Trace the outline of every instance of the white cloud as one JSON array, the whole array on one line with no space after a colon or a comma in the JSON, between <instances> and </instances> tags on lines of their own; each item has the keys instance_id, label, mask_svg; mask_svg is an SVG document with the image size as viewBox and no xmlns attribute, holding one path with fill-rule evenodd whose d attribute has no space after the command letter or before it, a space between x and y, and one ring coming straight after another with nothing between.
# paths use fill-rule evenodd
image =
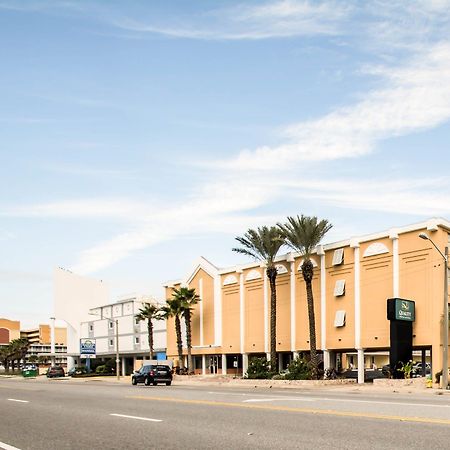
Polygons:
<instances>
[{"instance_id":1,"label":"white cloud","mask_svg":"<svg viewBox=\"0 0 450 450\"><path fill-rule=\"evenodd\" d=\"M254 150L244 150L234 159L216 162L218 166L227 167L234 170L253 171L263 170L268 171L287 169L302 162L327 161L343 158L359 157L373 152L378 141L436 127L450 119L450 43L441 43L418 55L409 63L399 67L374 67L370 73L376 73L384 79L384 87L365 94L361 101L351 106L341 107L321 118L293 125L286 129L284 135L289 141L276 147L261 147Z\"/></svg>"},{"instance_id":2,"label":"white cloud","mask_svg":"<svg viewBox=\"0 0 450 450\"><path fill-rule=\"evenodd\" d=\"M133 200L121 199L78 199L72 200L12 207L0 209L0 216L17 217L55 218L64 219L97 218L112 218L126 220L135 220L144 212L148 214L151 209L149 204L137 202Z\"/></svg>"},{"instance_id":3,"label":"white cloud","mask_svg":"<svg viewBox=\"0 0 450 450\"><path fill-rule=\"evenodd\" d=\"M180 18L174 18L173 24L159 25L154 21L149 23L129 17L118 17L109 21L114 26L129 31L141 33L155 33L180 38L215 40L255 40L273 38L282 38L295 36L332 35L339 33L340 24L348 15L350 7L340 2L330 1L283 0L275 2L269 2L250 6L244 3L239 5L211 11L198 17L203 20L199 21L194 17L185 17L180 24Z\"/></svg>"}]
</instances>

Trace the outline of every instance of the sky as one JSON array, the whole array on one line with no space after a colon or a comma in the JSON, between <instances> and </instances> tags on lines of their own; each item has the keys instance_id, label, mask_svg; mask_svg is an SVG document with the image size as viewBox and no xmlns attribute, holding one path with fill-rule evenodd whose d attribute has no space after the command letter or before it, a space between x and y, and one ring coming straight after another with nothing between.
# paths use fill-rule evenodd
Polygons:
<instances>
[{"instance_id":1,"label":"sky","mask_svg":"<svg viewBox=\"0 0 450 450\"><path fill-rule=\"evenodd\" d=\"M0 0L0 316L21 321L23 328L48 322L53 313L53 267L62 267L109 283L112 301L122 294L141 293L164 299L163 282L184 277L201 255L220 268L248 261L245 257L232 252L236 238L250 228L282 222L288 216L303 214L329 220L334 225L323 242L331 242L437 217L450 218L450 0L311 1L297 0L251 1L140 1Z\"/></svg>"}]
</instances>

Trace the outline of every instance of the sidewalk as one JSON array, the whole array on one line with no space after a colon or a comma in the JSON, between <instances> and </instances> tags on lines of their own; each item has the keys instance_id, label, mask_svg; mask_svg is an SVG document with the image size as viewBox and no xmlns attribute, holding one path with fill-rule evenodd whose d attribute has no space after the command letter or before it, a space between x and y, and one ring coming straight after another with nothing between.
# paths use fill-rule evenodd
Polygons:
<instances>
[{"instance_id":1,"label":"sidewalk","mask_svg":"<svg viewBox=\"0 0 450 450\"><path fill-rule=\"evenodd\" d=\"M419 378L407 380L397 380L383 379L377 380L373 383L357 384L355 379L321 380L259 380L235 378L231 376L217 375L204 375L186 376L174 375L173 386L209 386L219 388L265 388L307 390L333 390L339 392L392 393L426 395L450 395L450 390L443 390L435 383L432 388L427 388L425 379ZM42 376L35 378L23 378L19 375L15 376L0 375L0 378L17 378L25 381L34 380L40 382L64 382L68 381L80 383L95 382L118 384L127 384L131 386L131 376L121 376L119 381L115 376L82 377L72 378L71 377L48 379Z\"/></svg>"}]
</instances>

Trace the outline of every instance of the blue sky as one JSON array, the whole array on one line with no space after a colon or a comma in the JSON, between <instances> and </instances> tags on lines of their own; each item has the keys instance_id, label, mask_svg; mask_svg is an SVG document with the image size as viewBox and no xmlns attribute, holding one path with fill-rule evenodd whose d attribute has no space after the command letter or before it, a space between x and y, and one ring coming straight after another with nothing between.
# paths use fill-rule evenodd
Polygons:
<instances>
[{"instance_id":1,"label":"blue sky","mask_svg":"<svg viewBox=\"0 0 450 450\"><path fill-rule=\"evenodd\" d=\"M46 322L52 314L52 268L58 265L109 282L113 296L137 291L163 298L162 282L185 275L200 254L220 267L246 261L231 251L235 236L243 234L247 228L282 221L287 215L306 214L328 219L334 225L325 242L365 234L437 216L450 217L449 141L450 97L450 4L449 0L383 1L310 1L87 2L40 0L20 1L0 0L0 242L3 256L0 265L0 316L21 320L25 326Z\"/></svg>"}]
</instances>

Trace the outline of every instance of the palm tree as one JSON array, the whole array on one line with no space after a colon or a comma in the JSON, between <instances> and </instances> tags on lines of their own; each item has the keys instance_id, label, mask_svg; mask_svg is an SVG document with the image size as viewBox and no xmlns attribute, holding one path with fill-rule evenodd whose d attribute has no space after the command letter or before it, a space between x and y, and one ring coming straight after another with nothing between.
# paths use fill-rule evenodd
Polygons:
<instances>
[{"instance_id":1,"label":"palm tree","mask_svg":"<svg viewBox=\"0 0 450 450\"><path fill-rule=\"evenodd\" d=\"M183 360L182 345L182 340L181 325L180 318L183 313L181 302L178 298L172 298L166 300L166 305L162 306L158 316L162 319L168 319L172 317L174 318L176 335L178 356L180 366L180 370L184 368Z\"/></svg>"},{"instance_id":2,"label":"palm tree","mask_svg":"<svg viewBox=\"0 0 450 450\"><path fill-rule=\"evenodd\" d=\"M154 359L154 349L153 328L153 324L152 319L158 319L158 313L160 308L156 304L152 303L144 303L142 308L140 308L139 313L134 317L140 321L147 321L148 340L150 360Z\"/></svg>"},{"instance_id":3,"label":"palm tree","mask_svg":"<svg viewBox=\"0 0 450 450\"><path fill-rule=\"evenodd\" d=\"M21 360L25 360L25 357L28 351L29 346L29 342L27 338L19 338L11 341L9 345L9 358L12 363L12 368L14 372L15 368L15 364L19 365Z\"/></svg>"},{"instance_id":4,"label":"palm tree","mask_svg":"<svg viewBox=\"0 0 450 450\"><path fill-rule=\"evenodd\" d=\"M284 243L284 238L280 228L274 226L270 227L265 226L255 229L250 229L245 233L243 237L236 237L236 240L243 246L241 247L232 249L233 251L250 256L265 263L266 265L266 275L269 280L271 293L270 326L270 362L271 370L275 371L277 366L276 341L276 283L277 271L275 265L275 258L280 248Z\"/></svg>"},{"instance_id":5,"label":"palm tree","mask_svg":"<svg viewBox=\"0 0 450 450\"><path fill-rule=\"evenodd\" d=\"M182 315L184 318L186 326L186 342L188 355L187 362L187 367L188 375L192 370L192 339L191 322L193 307L200 301L200 297L196 293L194 288L190 289L186 287L180 287L180 289L173 289L173 299L177 299L181 303L182 309Z\"/></svg>"},{"instance_id":6,"label":"palm tree","mask_svg":"<svg viewBox=\"0 0 450 450\"><path fill-rule=\"evenodd\" d=\"M295 217L287 217L287 223L278 225L286 240L287 245L301 254L304 259L301 267L303 278L305 282L307 298L309 326L310 355L312 368L312 374L313 378L317 378L318 374L318 366L316 342L314 303L312 287L312 281L314 273L314 267L311 259L311 255L326 233L331 229L332 225L326 220L318 221L317 217L301 216Z\"/></svg>"}]
</instances>

